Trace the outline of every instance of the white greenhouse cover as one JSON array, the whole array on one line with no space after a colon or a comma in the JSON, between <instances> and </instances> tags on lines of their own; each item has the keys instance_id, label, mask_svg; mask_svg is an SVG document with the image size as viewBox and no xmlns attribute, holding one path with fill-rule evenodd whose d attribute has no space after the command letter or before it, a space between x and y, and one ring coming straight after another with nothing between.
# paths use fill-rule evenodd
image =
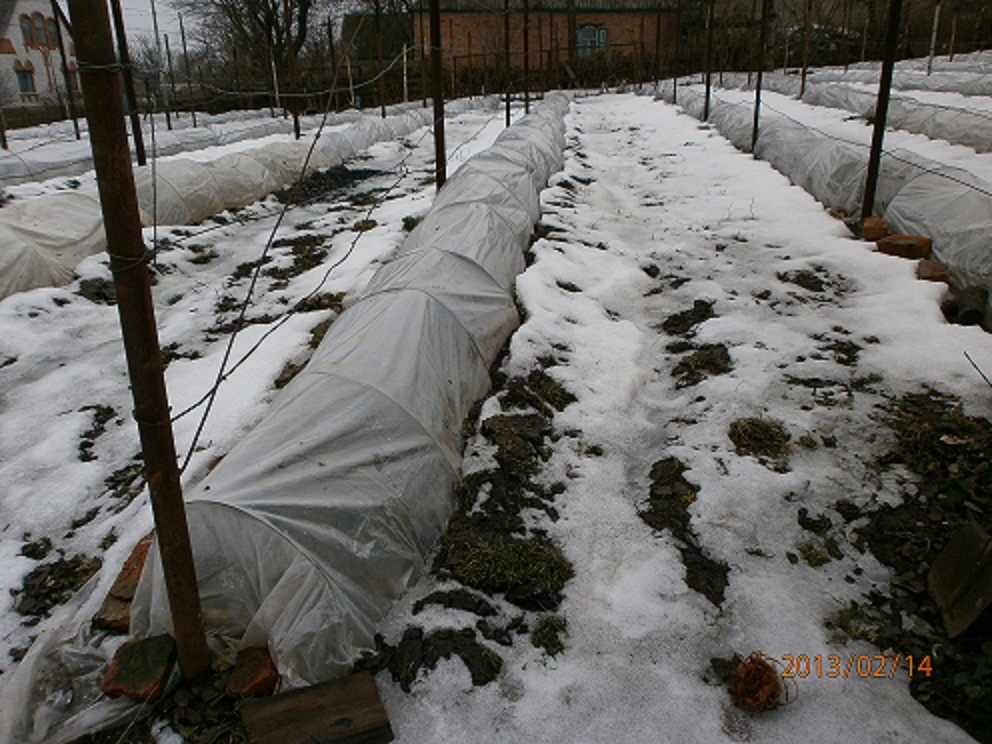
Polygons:
<instances>
[{"instance_id":1,"label":"white greenhouse cover","mask_svg":"<svg viewBox=\"0 0 992 744\"><path fill-rule=\"evenodd\" d=\"M298 177L312 142L312 136L297 141L290 138L223 155L213 160L175 158L156 163L154 184L152 165L134 168L142 224L190 225L225 209L244 206L292 183ZM106 245L96 184L70 191L53 193L31 199L11 201L0 209L0 298L36 287L65 285L73 279L73 269L83 258L103 250ZM394 139L431 124L432 115L428 110L409 104L384 120L377 116L351 114L343 118L354 122L344 130L326 131L317 140L306 172L321 170L340 163L377 142ZM445 104L449 115L480 105L478 101L461 99ZM215 140L224 136L221 127L209 135ZM209 130L183 130L205 133Z\"/></svg>"},{"instance_id":2,"label":"white greenhouse cover","mask_svg":"<svg viewBox=\"0 0 992 744\"><path fill-rule=\"evenodd\" d=\"M923 235L932 238L934 255L949 266L959 287L976 284L992 290L992 253L989 249L989 237L992 233L992 185L967 171L939 163L906 150L894 149L883 153L874 209L898 232ZM851 214L860 212L868 159L865 148L824 136L786 118L762 114L755 154L828 207L841 207ZM753 105L739 105L714 98L711 102L709 121L740 150L749 150L752 127ZM704 95L698 91L679 87L678 103L691 115L701 119ZM672 89L670 82L659 90L662 97L671 101Z\"/></svg>"},{"instance_id":3,"label":"white greenhouse cover","mask_svg":"<svg viewBox=\"0 0 992 744\"><path fill-rule=\"evenodd\" d=\"M470 158L441 189L430 213L408 238L396 260L378 270L361 299L336 321L308 364L273 403L267 416L188 496L188 513L203 608L210 630L244 646L268 646L286 687L315 683L347 671L363 649L371 648L377 623L420 571L453 510L453 484L461 467L461 424L470 407L490 386L488 370L518 320L511 292L532 227L539 215L538 195L550 174L561 166L566 98L558 93L501 135L492 147ZM138 636L168 631L172 625L158 557L151 553L132 608L132 626Z\"/></svg>"}]
</instances>

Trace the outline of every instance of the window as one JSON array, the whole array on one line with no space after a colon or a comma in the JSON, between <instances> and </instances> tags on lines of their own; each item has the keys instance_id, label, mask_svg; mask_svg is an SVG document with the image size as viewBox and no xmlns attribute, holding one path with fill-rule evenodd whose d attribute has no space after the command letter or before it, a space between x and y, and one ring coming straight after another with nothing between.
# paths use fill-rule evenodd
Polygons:
<instances>
[{"instance_id":1,"label":"window","mask_svg":"<svg viewBox=\"0 0 992 744\"><path fill-rule=\"evenodd\" d=\"M35 44L33 36L33 30L31 20L28 15L21 15L19 19L23 42L25 46L31 46Z\"/></svg>"},{"instance_id":2,"label":"window","mask_svg":"<svg viewBox=\"0 0 992 744\"><path fill-rule=\"evenodd\" d=\"M34 43L39 46L43 46L48 45L46 25L45 20L41 13L35 13L33 14L32 18L34 30Z\"/></svg>"},{"instance_id":3,"label":"window","mask_svg":"<svg viewBox=\"0 0 992 744\"><path fill-rule=\"evenodd\" d=\"M58 31L55 20L49 17L46 21L48 36L48 45L52 48L58 48Z\"/></svg>"},{"instance_id":4,"label":"window","mask_svg":"<svg viewBox=\"0 0 992 744\"><path fill-rule=\"evenodd\" d=\"M584 25L580 25L577 30L577 51L579 56L592 56L606 49L608 37L606 27L599 25L588 24Z\"/></svg>"},{"instance_id":5,"label":"window","mask_svg":"<svg viewBox=\"0 0 992 744\"><path fill-rule=\"evenodd\" d=\"M20 94L22 93L32 94L36 92L33 70L16 70L17 81Z\"/></svg>"}]
</instances>

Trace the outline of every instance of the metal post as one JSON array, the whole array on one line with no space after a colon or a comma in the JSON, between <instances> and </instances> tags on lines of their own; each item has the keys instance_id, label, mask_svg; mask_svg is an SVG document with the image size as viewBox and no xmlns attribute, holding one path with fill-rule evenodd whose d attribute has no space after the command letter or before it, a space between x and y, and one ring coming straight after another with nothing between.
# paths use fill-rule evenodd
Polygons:
<instances>
[{"instance_id":1,"label":"metal post","mask_svg":"<svg viewBox=\"0 0 992 744\"><path fill-rule=\"evenodd\" d=\"M771 0L762 0L762 7L758 46L758 59L755 90L755 99L751 143L751 151L754 152L759 130L759 122L762 82L765 63L765 53L768 18Z\"/></svg>"},{"instance_id":2,"label":"metal post","mask_svg":"<svg viewBox=\"0 0 992 744\"><path fill-rule=\"evenodd\" d=\"M148 482L181 669L186 680L198 677L209 665L192 553L182 495L148 272L127 138L108 13L103 0L69 0L87 120L104 220L108 252L118 300L118 308L146 474Z\"/></svg>"},{"instance_id":3,"label":"metal post","mask_svg":"<svg viewBox=\"0 0 992 744\"><path fill-rule=\"evenodd\" d=\"M712 66L712 52L715 6L715 0L710 0L708 5L706 25L707 36L706 40L705 57L705 91L703 115L703 121L708 121L711 96Z\"/></svg>"},{"instance_id":4,"label":"metal post","mask_svg":"<svg viewBox=\"0 0 992 744\"><path fill-rule=\"evenodd\" d=\"M119 56L123 71L123 79L128 105L131 128L137 162L139 166L145 165L147 161L140 119L136 97L133 74L121 8L119 0L111 0L111 6Z\"/></svg>"},{"instance_id":5,"label":"metal post","mask_svg":"<svg viewBox=\"0 0 992 744\"><path fill-rule=\"evenodd\" d=\"M429 0L431 47L432 86L434 123L435 157L435 183L438 190L443 186L446 180L446 165L443 86L442 75L441 42L441 30L439 0Z\"/></svg>"},{"instance_id":6,"label":"metal post","mask_svg":"<svg viewBox=\"0 0 992 744\"><path fill-rule=\"evenodd\" d=\"M378 89L379 99L382 119L386 119L386 92L383 65L383 43L381 27L381 0L375 0L374 7L375 14L374 18L375 22L375 30L377 53L377 67Z\"/></svg>"},{"instance_id":7,"label":"metal post","mask_svg":"<svg viewBox=\"0 0 992 744\"><path fill-rule=\"evenodd\" d=\"M931 75L936 47L941 5L940 0L935 0L933 20L927 68L927 75Z\"/></svg>"},{"instance_id":8,"label":"metal post","mask_svg":"<svg viewBox=\"0 0 992 744\"><path fill-rule=\"evenodd\" d=\"M811 11L812 13L812 0L806 0L804 8L803 54L802 61L801 83L799 97L801 101L805 92L808 71L809 59Z\"/></svg>"},{"instance_id":9,"label":"metal post","mask_svg":"<svg viewBox=\"0 0 992 744\"><path fill-rule=\"evenodd\" d=\"M81 140L81 132L78 124L72 76L68 68L59 9L56 0L51 0L52 9L56 32L56 41L60 56L64 84L66 88L67 106L68 112L73 124L76 139Z\"/></svg>"},{"instance_id":10,"label":"metal post","mask_svg":"<svg viewBox=\"0 0 992 744\"><path fill-rule=\"evenodd\" d=\"M510 73L510 25L509 0L504 0L504 51L505 99L506 103L505 108L505 126L509 128L511 121L511 96Z\"/></svg>"},{"instance_id":11,"label":"metal post","mask_svg":"<svg viewBox=\"0 0 992 744\"><path fill-rule=\"evenodd\" d=\"M529 45L529 0L523 0L523 66L524 88L524 96L525 114L529 114L530 108Z\"/></svg>"},{"instance_id":12,"label":"metal post","mask_svg":"<svg viewBox=\"0 0 992 744\"><path fill-rule=\"evenodd\" d=\"M881 155L897 46L901 0L890 0L889 11L889 23L885 40L884 55L876 107L874 126L862 208L862 219L872 216L879 172Z\"/></svg>"},{"instance_id":13,"label":"metal post","mask_svg":"<svg viewBox=\"0 0 992 744\"><path fill-rule=\"evenodd\" d=\"M194 101L192 95L192 77L190 67L189 56L182 15L178 14L179 27L184 58L184 64L187 88L190 104L190 108L192 120L192 124L194 128L197 126L197 121Z\"/></svg>"}]
</instances>

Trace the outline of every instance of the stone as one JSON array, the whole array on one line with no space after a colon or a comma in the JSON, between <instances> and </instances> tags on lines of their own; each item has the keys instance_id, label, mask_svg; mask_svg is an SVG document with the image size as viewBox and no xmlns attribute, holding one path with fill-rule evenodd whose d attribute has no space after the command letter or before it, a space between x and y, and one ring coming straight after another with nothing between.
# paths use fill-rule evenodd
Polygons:
<instances>
[{"instance_id":1,"label":"stone","mask_svg":"<svg viewBox=\"0 0 992 744\"><path fill-rule=\"evenodd\" d=\"M888 235L889 229L888 223L882 218L872 216L864 219L861 226L861 236L863 240L870 241L876 241Z\"/></svg>"},{"instance_id":2,"label":"stone","mask_svg":"<svg viewBox=\"0 0 992 744\"><path fill-rule=\"evenodd\" d=\"M937 282L950 283L950 270L947 265L938 261L927 259L921 259L917 266L917 276L920 280Z\"/></svg>"},{"instance_id":3,"label":"stone","mask_svg":"<svg viewBox=\"0 0 992 744\"><path fill-rule=\"evenodd\" d=\"M140 701L152 701L158 699L164 692L169 675L177 659L177 649L174 639L167 634L143 639L129 641L119 648L100 683L101 691L112 697L124 696Z\"/></svg>"},{"instance_id":4,"label":"stone","mask_svg":"<svg viewBox=\"0 0 992 744\"><path fill-rule=\"evenodd\" d=\"M921 259L926 258L930 255L932 240L926 237L911 235L896 234L887 236L877 240L876 245L878 251L885 254L910 259Z\"/></svg>"},{"instance_id":5,"label":"stone","mask_svg":"<svg viewBox=\"0 0 992 744\"><path fill-rule=\"evenodd\" d=\"M279 679L279 673L266 648L254 647L239 651L226 688L227 695L236 698L270 695L274 691Z\"/></svg>"}]
</instances>

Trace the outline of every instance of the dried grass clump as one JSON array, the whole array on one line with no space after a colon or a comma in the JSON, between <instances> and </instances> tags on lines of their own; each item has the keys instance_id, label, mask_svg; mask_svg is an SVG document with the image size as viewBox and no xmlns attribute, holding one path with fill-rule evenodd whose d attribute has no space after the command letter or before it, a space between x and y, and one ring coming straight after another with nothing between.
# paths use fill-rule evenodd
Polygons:
<instances>
[{"instance_id":1,"label":"dried grass clump","mask_svg":"<svg viewBox=\"0 0 992 744\"><path fill-rule=\"evenodd\" d=\"M781 704L783 690L778 671L761 651L755 651L739 663L733 674L733 683L730 689L735 705L748 712L760 712L773 709Z\"/></svg>"}]
</instances>

